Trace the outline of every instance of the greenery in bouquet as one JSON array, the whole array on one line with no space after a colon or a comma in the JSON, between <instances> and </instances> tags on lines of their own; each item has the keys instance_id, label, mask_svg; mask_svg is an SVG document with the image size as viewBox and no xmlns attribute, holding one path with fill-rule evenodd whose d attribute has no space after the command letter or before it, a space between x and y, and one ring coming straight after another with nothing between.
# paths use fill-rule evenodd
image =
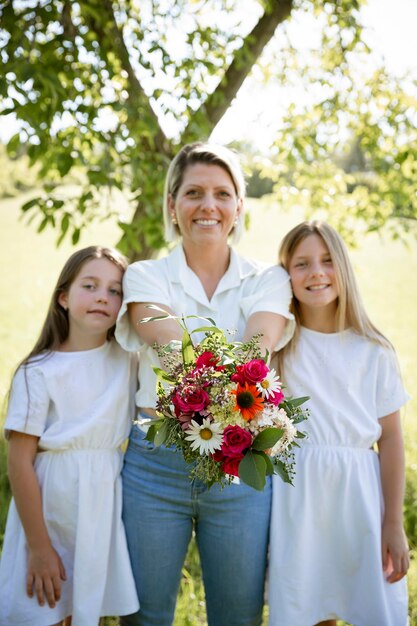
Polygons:
<instances>
[{"instance_id":1,"label":"greenery in bouquet","mask_svg":"<svg viewBox=\"0 0 417 626\"><path fill-rule=\"evenodd\" d=\"M185 320L198 316L174 317L154 305L148 307L160 311L162 315L146 318L140 322L158 321L169 318L177 320L183 330L182 342L172 342L165 346L154 346L165 369L154 367L157 378L157 412L160 418L151 422L146 438L158 445L172 446L181 451L186 462L190 463L190 477L198 479L210 486L217 483L223 486L232 482L236 477L257 490L263 490L267 475L277 474L286 482L291 483L295 472L293 448L304 435L298 429L298 424L307 418L307 411L300 406L309 398L285 398L280 380L274 369L270 369L260 352L258 335L247 342L228 341L224 332L215 326L215 322L209 318L200 318L207 324L189 332ZM195 345L191 336L198 332L205 337Z\"/></svg>"}]
</instances>

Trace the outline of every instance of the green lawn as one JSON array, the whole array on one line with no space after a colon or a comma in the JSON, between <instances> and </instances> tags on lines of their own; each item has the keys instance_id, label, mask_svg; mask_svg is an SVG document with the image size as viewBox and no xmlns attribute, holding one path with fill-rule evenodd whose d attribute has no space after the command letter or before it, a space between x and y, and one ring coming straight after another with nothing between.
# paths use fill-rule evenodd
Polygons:
<instances>
[{"instance_id":1,"label":"green lawn","mask_svg":"<svg viewBox=\"0 0 417 626\"><path fill-rule=\"evenodd\" d=\"M20 220L18 207L22 200L0 200L0 262L1 266L0 337L2 348L0 355L0 404L4 407L13 367L31 348L37 336L47 308L50 294L62 265L73 249L68 243L56 250L54 243L57 235L49 231L37 234ZM361 239L359 248L351 253L365 303L373 321L396 346L406 386L410 394L414 394L417 383L417 318L415 312L417 297L417 244L411 237L407 245L374 235ZM295 211L290 215L281 215L277 206L269 200L248 201L251 217L251 228L237 248L244 254L275 263L279 243L284 233L303 217ZM417 546L417 397L407 404L403 419L407 456L407 527L415 555ZM196 626L205 624L203 595L198 570L198 557L193 546L187 560L177 612L176 626ZM119 237L119 232L114 222L106 222L90 228L83 236L77 247L93 244L114 245ZM2 533L8 493L5 472L5 444L0 438L0 537ZM412 626L417 626L417 559L414 557L409 578Z\"/></svg>"}]
</instances>

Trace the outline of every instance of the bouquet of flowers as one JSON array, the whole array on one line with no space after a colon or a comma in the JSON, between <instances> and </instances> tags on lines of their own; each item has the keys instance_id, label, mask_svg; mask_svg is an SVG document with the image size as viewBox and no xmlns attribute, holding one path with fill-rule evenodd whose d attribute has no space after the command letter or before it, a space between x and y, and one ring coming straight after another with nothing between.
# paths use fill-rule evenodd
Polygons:
<instances>
[{"instance_id":1,"label":"bouquet of flowers","mask_svg":"<svg viewBox=\"0 0 417 626\"><path fill-rule=\"evenodd\" d=\"M238 478L257 490L263 490L267 475L278 474L285 481L291 483L294 472L293 448L304 435L296 426L308 416L300 407L308 398L285 398L280 381L274 369L270 369L260 354L258 335L247 342L228 342L225 335L210 318L199 318L210 324L189 332L184 318L171 316L155 305L148 305L164 314L157 317L144 318L142 323L170 318L176 319L183 329L182 341L154 347L167 369L156 368L158 399L156 409L160 419L152 421L146 437L157 445L173 446L182 452L184 459L191 464L190 477L200 479L209 486L218 483L223 486ZM204 334L204 339L194 346L191 335L198 332Z\"/></svg>"}]
</instances>

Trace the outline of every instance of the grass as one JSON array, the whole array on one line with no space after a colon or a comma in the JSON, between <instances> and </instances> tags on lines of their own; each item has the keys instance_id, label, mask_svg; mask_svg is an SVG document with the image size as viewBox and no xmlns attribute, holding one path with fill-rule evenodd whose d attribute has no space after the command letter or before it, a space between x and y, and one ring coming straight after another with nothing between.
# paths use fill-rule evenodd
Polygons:
<instances>
[{"instance_id":1,"label":"grass","mask_svg":"<svg viewBox=\"0 0 417 626\"><path fill-rule=\"evenodd\" d=\"M66 242L59 249L55 248L56 233L47 231L37 235L20 220L18 208L23 198L0 201L0 261L1 265L0 338L2 349L0 353L0 405L4 408L13 368L32 346L39 332L48 304L50 294L62 265L74 249ZM410 239L408 247L375 234L359 241L360 247L351 254L366 307L375 324L386 334L396 347L406 386L411 393L417 386L417 321L415 313L417 298L417 243ZM282 215L272 201L249 201L252 228L244 236L238 247L242 254L275 263L278 246L283 234L303 218L296 210L290 215ZM408 404L404 412L403 421L407 458L406 526L414 557L409 575L410 614L411 626L417 626L417 400L415 396ZM205 626L204 595L200 579L198 555L193 543L187 556L177 608L175 626ZM120 234L115 224L111 221L92 226L82 237L77 248L92 244L115 245ZM6 447L4 441L0 436L0 540L3 532L8 500L10 496L5 470L6 460ZM108 618L106 626L114 625L118 621Z\"/></svg>"}]
</instances>

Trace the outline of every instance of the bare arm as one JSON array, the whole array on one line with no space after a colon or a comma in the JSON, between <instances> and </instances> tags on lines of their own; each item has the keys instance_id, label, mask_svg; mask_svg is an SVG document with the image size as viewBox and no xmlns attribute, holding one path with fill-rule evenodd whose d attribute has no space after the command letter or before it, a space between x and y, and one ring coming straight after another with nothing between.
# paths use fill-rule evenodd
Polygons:
<instances>
[{"instance_id":1,"label":"bare arm","mask_svg":"<svg viewBox=\"0 0 417 626\"><path fill-rule=\"evenodd\" d=\"M287 321L286 318L278 314L267 312L258 312L251 315L248 319L244 335L244 341L250 340L253 336L261 333L260 342L261 353L265 355L266 349L271 354L283 333Z\"/></svg>"},{"instance_id":2,"label":"bare arm","mask_svg":"<svg viewBox=\"0 0 417 626\"><path fill-rule=\"evenodd\" d=\"M173 340L181 340L182 336L182 329L176 320L170 319L153 322L140 323L140 320L150 317L156 317L164 314L146 307L147 305L156 303L130 303L128 306L128 314L132 327L142 341L151 346L155 343L163 346ZM162 309L170 314L175 315L166 305L156 304Z\"/></svg>"},{"instance_id":3,"label":"bare arm","mask_svg":"<svg viewBox=\"0 0 417 626\"><path fill-rule=\"evenodd\" d=\"M378 443L382 489L384 501L384 515L382 527L382 555L384 571L389 569L388 582L395 582L403 578L409 568L409 554L407 540L403 526L403 510L405 465L403 439L401 429L400 412L397 411L380 419L382 433Z\"/></svg>"},{"instance_id":4,"label":"bare arm","mask_svg":"<svg viewBox=\"0 0 417 626\"><path fill-rule=\"evenodd\" d=\"M38 441L37 437L14 431L11 431L9 449L8 470L10 483L16 506L26 536L28 551L27 594L31 597L36 594L40 606L44 605L46 599L50 607L54 607L61 596L61 581L66 579L65 570L61 560L51 543L45 523L42 508L41 492L33 464L36 454Z\"/></svg>"}]
</instances>

